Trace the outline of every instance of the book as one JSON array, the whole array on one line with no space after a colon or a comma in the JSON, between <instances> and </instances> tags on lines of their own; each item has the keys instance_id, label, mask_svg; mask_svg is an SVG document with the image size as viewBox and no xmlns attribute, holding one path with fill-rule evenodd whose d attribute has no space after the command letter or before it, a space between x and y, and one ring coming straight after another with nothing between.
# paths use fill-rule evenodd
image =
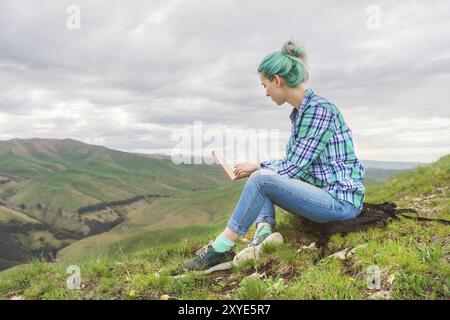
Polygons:
<instances>
[{"instance_id":1,"label":"book","mask_svg":"<svg viewBox=\"0 0 450 320\"><path fill-rule=\"evenodd\" d=\"M214 150L212 150L212 153L217 162L222 168L231 180L237 180L238 178L234 173L234 169L229 165L227 164L222 156L218 151Z\"/></svg>"}]
</instances>

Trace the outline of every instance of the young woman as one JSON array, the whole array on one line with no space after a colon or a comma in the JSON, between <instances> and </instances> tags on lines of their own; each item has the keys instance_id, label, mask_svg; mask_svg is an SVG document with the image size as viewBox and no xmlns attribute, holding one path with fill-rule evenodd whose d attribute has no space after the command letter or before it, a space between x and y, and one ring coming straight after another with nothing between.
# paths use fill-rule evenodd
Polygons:
<instances>
[{"instance_id":1,"label":"young woman","mask_svg":"<svg viewBox=\"0 0 450 320\"><path fill-rule=\"evenodd\" d=\"M235 256L232 250L238 237L246 234L252 224L256 223L256 231L251 245L258 246L270 239L276 223L274 204L289 212L320 223L350 219L354 218L361 212L365 191L363 184L364 169L355 154L351 132L338 108L334 104L319 96L312 89L303 87L309 75L305 52L292 41L287 41L279 52L271 53L263 59L258 68L259 77L268 97L278 105L282 105L287 101L293 108L290 115L291 125L291 135L286 147L286 156L282 159L265 161L258 164L242 163L235 166L235 173L240 177L249 177L246 183L236 207L224 230L211 245L206 245L198 256L184 262L184 267L189 270L204 270L232 260Z\"/></svg>"}]
</instances>

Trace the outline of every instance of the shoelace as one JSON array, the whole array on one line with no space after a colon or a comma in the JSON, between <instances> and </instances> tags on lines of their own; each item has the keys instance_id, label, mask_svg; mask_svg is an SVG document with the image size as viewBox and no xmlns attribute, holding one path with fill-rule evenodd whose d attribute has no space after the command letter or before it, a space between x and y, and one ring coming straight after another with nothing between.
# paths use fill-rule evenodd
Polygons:
<instances>
[{"instance_id":1,"label":"shoelace","mask_svg":"<svg viewBox=\"0 0 450 320\"><path fill-rule=\"evenodd\" d=\"M260 232L262 228L256 230L251 243L253 250L253 258L256 262L256 252L257 240Z\"/></svg>"},{"instance_id":2,"label":"shoelace","mask_svg":"<svg viewBox=\"0 0 450 320\"><path fill-rule=\"evenodd\" d=\"M208 248L211 244L212 246L213 240L209 240L211 241L206 245L205 245L201 248L195 252L195 255L201 257L199 258L203 258L206 253L207 253L208 249Z\"/></svg>"},{"instance_id":3,"label":"shoelace","mask_svg":"<svg viewBox=\"0 0 450 320\"><path fill-rule=\"evenodd\" d=\"M259 235L259 234L262 229L263 228L260 228L255 231L255 232L251 243L254 248L257 244L257 242Z\"/></svg>"}]
</instances>

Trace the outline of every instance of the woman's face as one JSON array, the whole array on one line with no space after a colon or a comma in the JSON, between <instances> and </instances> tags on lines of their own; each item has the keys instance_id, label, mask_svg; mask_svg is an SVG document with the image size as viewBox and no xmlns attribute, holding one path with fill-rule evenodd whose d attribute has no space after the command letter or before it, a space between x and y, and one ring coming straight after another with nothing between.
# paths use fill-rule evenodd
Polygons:
<instances>
[{"instance_id":1,"label":"woman's face","mask_svg":"<svg viewBox=\"0 0 450 320\"><path fill-rule=\"evenodd\" d=\"M273 101L278 105L282 105L286 102L285 93L282 85L283 79L277 75L275 75L271 81L265 77L262 73L259 73L261 84L265 89L266 91L266 96L270 96Z\"/></svg>"}]
</instances>

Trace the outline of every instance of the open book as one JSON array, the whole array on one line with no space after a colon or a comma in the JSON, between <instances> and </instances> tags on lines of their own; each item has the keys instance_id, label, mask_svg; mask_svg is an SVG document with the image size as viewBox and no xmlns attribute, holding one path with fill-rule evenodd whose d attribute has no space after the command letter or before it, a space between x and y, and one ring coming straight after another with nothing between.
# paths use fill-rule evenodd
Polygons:
<instances>
[{"instance_id":1,"label":"open book","mask_svg":"<svg viewBox=\"0 0 450 320\"><path fill-rule=\"evenodd\" d=\"M222 168L231 180L235 180L239 179L234 173L234 169L224 161L224 159L221 154L217 151L216 150L212 150L212 153L216 160L218 164L220 164Z\"/></svg>"}]
</instances>

